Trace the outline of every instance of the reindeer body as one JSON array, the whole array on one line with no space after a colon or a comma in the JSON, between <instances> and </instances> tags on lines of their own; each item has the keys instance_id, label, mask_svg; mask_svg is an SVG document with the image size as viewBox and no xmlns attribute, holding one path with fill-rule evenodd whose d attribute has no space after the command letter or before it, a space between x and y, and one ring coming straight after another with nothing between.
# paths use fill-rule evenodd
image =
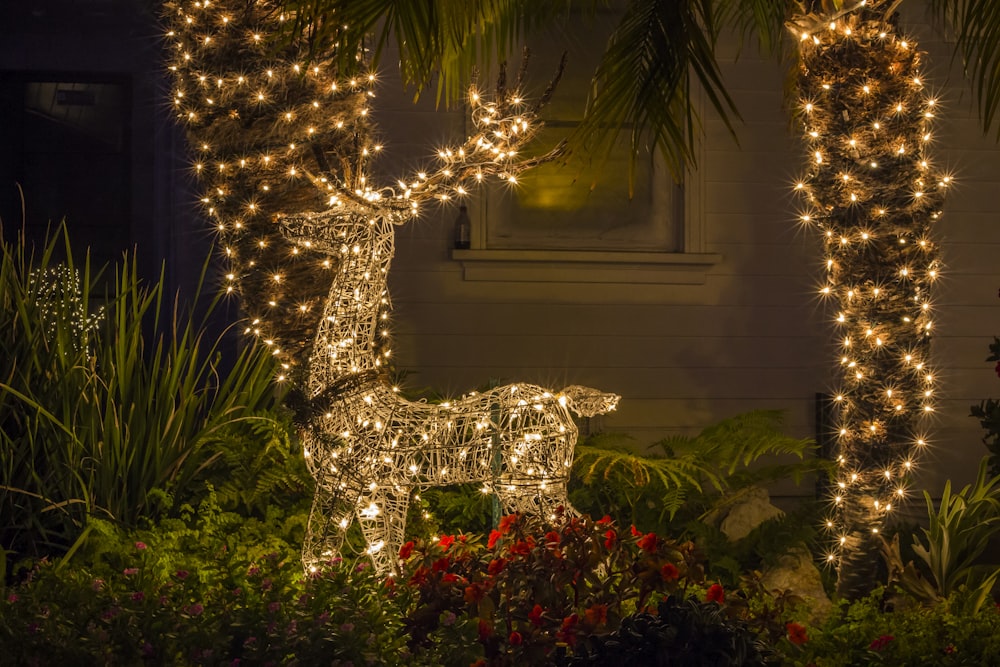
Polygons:
<instances>
[{"instance_id":1,"label":"reindeer body","mask_svg":"<svg viewBox=\"0 0 1000 667\"><path fill-rule=\"evenodd\" d=\"M282 23L291 16L277 0L166 0L165 5L174 113L187 129L193 154L192 167L201 184L203 209L218 231L228 267L225 290L240 297L249 321L246 331L267 345L282 368L277 379L295 381L306 398L299 419L307 457L317 488L304 549L303 564L310 566L335 556L353 519L360 520L374 563L384 573L395 569L411 491L424 486L476 482L498 496L504 511L544 513L567 503L566 488L577 431L568 410L587 416L614 409L619 397L576 386L555 393L533 385L512 384L439 405L407 401L394 391L386 379L388 298L387 279L394 250L395 227L411 219L423 202L460 199L486 180L515 184L519 173L558 154L560 147L538 157L522 158L521 151L538 132L537 113L551 93L559 74L535 104L529 106L517 90L507 90L504 68L491 96L470 89L468 104L475 131L464 143L439 149L434 168L414 174L391 191L371 185L365 166L381 147L371 142L368 110L376 76L362 72L340 78L330 59L313 58L313 44L282 40Z\"/></svg>"},{"instance_id":2,"label":"reindeer body","mask_svg":"<svg viewBox=\"0 0 1000 667\"><path fill-rule=\"evenodd\" d=\"M588 415L613 409L619 397L572 386L559 394L531 384L510 384L441 404L409 401L399 395L380 372L384 362L376 340L381 334L389 304L386 282L392 256L394 225L400 215L348 206L331 212L281 219L283 233L293 241L339 261L314 342L307 383L311 399L320 402L302 433L308 464L318 484L303 559L308 567L337 555L346 530L356 518L362 527L371 557L380 571L393 572L404 534L409 499L415 488L473 482L481 483L484 493L496 493L504 512L549 514L559 505L572 512L565 492L578 433L569 409Z\"/></svg>"}]
</instances>

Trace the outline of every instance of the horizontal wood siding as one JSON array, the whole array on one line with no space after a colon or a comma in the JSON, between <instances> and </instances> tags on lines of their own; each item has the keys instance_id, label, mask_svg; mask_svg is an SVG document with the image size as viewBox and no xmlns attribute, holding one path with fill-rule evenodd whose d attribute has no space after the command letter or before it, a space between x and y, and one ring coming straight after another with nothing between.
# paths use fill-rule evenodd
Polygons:
<instances>
[{"instance_id":1,"label":"horizontal wood siding","mask_svg":"<svg viewBox=\"0 0 1000 667\"><path fill-rule=\"evenodd\" d=\"M782 97L783 71L750 48L723 72L745 121L738 129L738 146L718 119L706 113L704 154L696 177L702 181L705 251L723 256L702 285L595 284L463 281L461 266L450 258L454 209L429 210L422 219L399 230L395 263L390 278L394 303L395 361L410 388L433 388L446 394L458 394L493 381L532 381L558 388L571 383L586 384L623 395L620 410L601 419L603 429L631 434L642 444L671 434L695 432L719 420L752 409L784 409L790 435L814 436L814 394L827 390L835 353L828 340L829 316L814 289L821 270L818 245L810 230L798 227L790 190L802 151L790 128ZM958 184L948 200L941 228L947 271L936 300L938 335L933 354L942 380L939 408L921 483L936 490L947 476L966 482L984 451L977 422L967 416L969 405L991 394L1000 396L1000 384L985 358L992 335L1000 332L999 274L995 255L1000 249L1000 150L981 134L959 70L948 72L949 52L920 25L914 28L937 64L928 77L941 87L945 113L938 132L940 160L954 166ZM414 112L407 97L393 106L392 80L376 103L387 136L385 162L417 164L439 138L461 136L461 113L436 111L428 99ZM790 493L812 493L808 485Z\"/></svg>"}]
</instances>

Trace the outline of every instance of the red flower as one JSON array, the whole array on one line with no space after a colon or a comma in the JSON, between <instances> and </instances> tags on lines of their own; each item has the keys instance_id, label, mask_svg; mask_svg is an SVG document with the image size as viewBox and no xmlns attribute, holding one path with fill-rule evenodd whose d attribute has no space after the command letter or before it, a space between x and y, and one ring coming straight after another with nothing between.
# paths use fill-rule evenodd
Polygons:
<instances>
[{"instance_id":1,"label":"red flower","mask_svg":"<svg viewBox=\"0 0 1000 667\"><path fill-rule=\"evenodd\" d=\"M637 546L647 552L655 552L657 545L657 536L653 533L648 533L637 542Z\"/></svg>"},{"instance_id":2,"label":"red flower","mask_svg":"<svg viewBox=\"0 0 1000 667\"><path fill-rule=\"evenodd\" d=\"M609 529L605 534L605 538L606 538L604 542L605 546L609 550L613 548L616 542L617 538L615 531L613 529Z\"/></svg>"},{"instance_id":3,"label":"red flower","mask_svg":"<svg viewBox=\"0 0 1000 667\"><path fill-rule=\"evenodd\" d=\"M507 562L505 558L499 558L491 561L488 566L488 573L492 576L499 574L504 568Z\"/></svg>"},{"instance_id":4,"label":"red flower","mask_svg":"<svg viewBox=\"0 0 1000 667\"><path fill-rule=\"evenodd\" d=\"M551 531L546 533L545 540L547 544L554 544L558 545L561 540L559 533L555 531Z\"/></svg>"},{"instance_id":5,"label":"red flower","mask_svg":"<svg viewBox=\"0 0 1000 667\"><path fill-rule=\"evenodd\" d=\"M725 599L725 594L723 586L717 583L709 588L706 594L706 601L711 602L715 602L719 604L723 604Z\"/></svg>"},{"instance_id":6,"label":"red flower","mask_svg":"<svg viewBox=\"0 0 1000 667\"><path fill-rule=\"evenodd\" d=\"M999 377L1000 375L1000 361L998 361L996 367L995 366L995 371Z\"/></svg>"},{"instance_id":7,"label":"red flower","mask_svg":"<svg viewBox=\"0 0 1000 667\"><path fill-rule=\"evenodd\" d=\"M512 631L508 638L509 644L513 646L520 646L523 642L523 638L521 634L516 631Z\"/></svg>"},{"instance_id":8,"label":"red flower","mask_svg":"<svg viewBox=\"0 0 1000 667\"><path fill-rule=\"evenodd\" d=\"M801 645L807 642L808 638L805 627L795 622L788 622L786 625L789 641L796 645Z\"/></svg>"},{"instance_id":9,"label":"red flower","mask_svg":"<svg viewBox=\"0 0 1000 667\"><path fill-rule=\"evenodd\" d=\"M498 541L502 536L501 532L497 530L492 530L489 536L487 545L489 549L493 549Z\"/></svg>"},{"instance_id":10,"label":"red flower","mask_svg":"<svg viewBox=\"0 0 1000 667\"><path fill-rule=\"evenodd\" d=\"M574 629L578 621L577 613L564 618L560 630L556 635L557 641L562 641L570 646L574 646L576 641L576 636Z\"/></svg>"},{"instance_id":11,"label":"red flower","mask_svg":"<svg viewBox=\"0 0 1000 667\"><path fill-rule=\"evenodd\" d=\"M405 560L409 558L415 546L413 541L408 541L400 548L399 555L399 560Z\"/></svg>"},{"instance_id":12,"label":"red flower","mask_svg":"<svg viewBox=\"0 0 1000 667\"><path fill-rule=\"evenodd\" d=\"M662 566L660 573L663 580L666 581L673 581L679 578L680 573L677 567L672 563L668 562Z\"/></svg>"},{"instance_id":13,"label":"red flower","mask_svg":"<svg viewBox=\"0 0 1000 667\"><path fill-rule=\"evenodd\" d=\"M513 514L502 517L499 523L498 528L499 532L503 535L507 533L512 525L517 521L518 515L516 514Z\"/></svg>"},{"instance_id":14,"label":"red flower","mask_svg":"<svg viewBox=\"0 0 1000 667\"><path fill-rule=\"evenodd\" d=\"M395 584L396 586L395 580L393 576L388 576L384 581L384 586L391 591L395 589Z\"/></svg>"},{"instance_id":15,"label":"red flower","mask_svg":"<svg viewBox=\"0 0 1000 667\"><path fill-rule=\"evenodd\" d=\"M491 636L493 632L493 628L491 624L487 621L481 619L478 624L478 635L481 640L486 640Z\"/></svg>"},{"instance_id":16,"label":"red flower","mask_svg":"<svg viewBox=\"0 0 1000 667\"><path fill-rule=\"evenodd\" d=\"M447 570L451 563L450 557L445 556L435 561L432 565L432 571L437 572L441 572Z\"/></svg>"},{"instance_id":17,"label":"red flower","mask_svg":"<svg viewBox=\"0 0 1000 667\"><path fill-rule=\"evenodd\" d=\"M516 544L511 547L511 553L517 555L528 555L535 545L534 539L529 535L526 540L519 540Z\"/></svg>"},{"instance_id":18,"label":"red flower","mask_svg":"<svg viewBox=\"0 0 1000 667\"><path fill-rule=\"evenodd\" d=\"M610 516L606 514L600 519L596 521L596 524L602 526L611 524L612 520Z\"/></svg>"},{"instance_id":19,"label":"red flower","mask_svg":"<svg viewBox=\"0 0 1000 667\"><path fill-rule=\"evenodd\" d=\"M544 609L539 604L535 604L528 616L529 621L535 626L539 628L542 624L542 614L544 613Z\"/></svg>"},{"instance_id":20,"label":"red flower","mask_svg":"<svg viewBox=\"0 0 1000 667\"><path fill-rule=\"evenodd\" d=\"M601 625L607 622L607 604L594 604L585 611L585 618L588 624L595 626Z\"/></svg>"},{"instance_id":21,"label":"red flower","mask_svg":"<svg viewBox=\"0 0 1000 667\"><path fill-rule=\"evenodd\" d=\"M439 545L443 551L447 551L450 546L456 541L453 535L442 535L439 539Z\"/></svg>"},{"instance_id":22,"label":"red flower","mask_svg":"<svg viewBox=\"0 0 1000 667\"><path fill-rule=\"evenodd\" d=\"M470 663L469 667L487 667L488 663L485 659L478 659L478 660L472 663Z\"/></svg>"},{"instance_id":23,"label":"red flower","mask_svg":"<svg viewBox=\"0 0 1000 667\"><path fill-rule=\"evenodd\" d=\"M642 535L641 531L639 531L633 524L630 528L631 534L634 537L638 537Z\"/></svg>"},{"instance_id":24,"label":"red flower","mask_svg":"<svg viewBox=\"0 0 1000 667\"><path fill-rule=\"evenodd\" d=\"M869 647L870 650L880 651L884 648L891 642L894 640L894 636L888 635L882 635L871 643Z\"/></svg>"},{"instance_id":25,"label":"red flower","mask_svg":"<svg viewBox=\"0 0 1000 667\"><path fill-rule=\"evenodd\" d=\"M427 568L423 566L419 566L414 572L409 581L410 586L421 586L427 582L427 576L429 572Z\"/></svg>"},{"instance_id":26,"label":"red flower","mask_svg":"<svg viewBox=\"0 0 1000 667\"><path fill-rule=\"evenodd\" d=\"M465 588L464 596L465 601L470 604L475 604L482 600L485 594L485 590L479 584L473 584Z\"/></svg>"}]
</instances>

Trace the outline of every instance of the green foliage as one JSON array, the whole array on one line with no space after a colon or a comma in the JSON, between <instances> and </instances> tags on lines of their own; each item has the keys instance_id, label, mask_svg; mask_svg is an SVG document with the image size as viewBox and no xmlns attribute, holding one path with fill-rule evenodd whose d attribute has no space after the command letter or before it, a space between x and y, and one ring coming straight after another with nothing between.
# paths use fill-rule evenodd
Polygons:
<instances>
[{"instance_id":1,"label":"green foliage","mask_svg":"<svg viewBox=\"0 0 1000 667\"><path fill-rule=\"evenodd\" d=\"M994 476L1000 476L1000 401L993 399L985 399L978 405L971 406L970 416L978 418L986 434L982 439L989 453L990 474ZM994 341L989 346L990 354L985 361L997 362L998 374L1000 376L1000 338L994 337Z\"/></svg>"},{"instance_id":2,"label":"green foliage","mask_svg":"<svg viewBox=\"0 0 1000 667\"><path fill-rule=\"evenodd\" d=\"M493 527L494 495L482 493L479 486L468 484L442 487L434 487L422 490L419 495L419 502L411 504L411 515L415 513L420 516L413 517L416 521L407 523L410 534L428 537L434 534L463 532L486 533Z\"/></svg>"},{"instance_id":3,"label":"green foliage","mask_svg":"<svg viewBox=\"0 0 1000 667\"><path fill-rule=\"evenodd\" d=\"M867 597L852 603L844 601L822 626L809 629L809 640L797 648L788 647L786 655L790 664L823 667L866 667L870 665L890 665L894 667L924 667L931 664L937 667L995 665L1000 654L1000 614L992 605L971 613L962 593L955 594L943 603L930 607L911 605L892 611L885 610L883 600L884 591L879 589Z\"/></svg>"},{"instance_id":4,"label":"green foliage","mask_svg":"<svg viewBox=\"0 0 1000 667\"><path fill-rule=\"evenodd\" d=\"M925 602L945 600L961 589L969 593L967 602L972 605L970 611L977 612L985 604L1000 573L1000 564L985 565L979 562L993 537L1000 534L1000 478L987 476L987 459L980 463L976 481L952 495L950 480L946 482L940 503L936 509L929 492L924 492L928 513L929 527L921 529L924 539L914 534L912 551L923 562L930 579L926 579L910 564L903 566L897 542L885 545L883 550L891 569L891 577L908 593Z\"/></svg>"},{"instance_id":5,"label":"green foliage","mask_svg":"<svg viewBox=\"0 0 1000 667\"><path fill-rule=\"evenodd\" d=\"M338 562L314 577L303 577L299 554L305 516L282 520L271 516L258 520L220 511L211 492L196 510L186 506L180 519L167 519L152 530L128 533L96 518L94 525L100 539L89 541L84 556L87 566L42 562L31 569L22 583L6 590L0 605L0 645L4 646L1 664L182 664L186 665L347 664L405 664L398 609L378 576L365 564Z\"/></svg>"},{"instance_id":6,"label":"green foliage","mask_svg":"<svg viewBox=\"0 0 1000 667\"><path fill-rule=\"evenodd\" d=\"M766 569L779 564L782 556L812 546L818 537L816 526L820 524L824 509L820 503L803 501L794 510L763 522L744 537L733 541L713 522L690 520L677 528L681 534L694 540L707 559L709 576L728 585L736 585L747 572Z\"/></svg>"},{"instance_id":7,"label":"green foliage","mask_svg":"<svg viewBox=\"0 0 1000 667\"><path fill-rule=\"evenodd\" d=\"M252 419L247 419L232 423L222 430L213 446L213 460L210 466L203 467L199 476L214 489L220 506L224 509L249 517L261 517L279 505L293 511L307 511L313 496L313 480L307 468L300 446L294 436L295 430L288 411L277 409L262 412ZM187 502L196 503L202 496L201 488L193 485L193 495Z\"/></svg>"},{"instance_id":8,"label":"green foliage","mask_svg":"<svg viewBox=\"0 0 1000 667\"><path fill-rule=\"evenodd\" d=\"M723 667L728 666L753 667L767 664L772 653L752 630L741 621L728 618L717 603L700 601L694 598L683 600L671 596L659 604L656 614L640 613L625 618L618 629L606 635L590 638L578 656L568 662L571 667L615 664L627 667L667 666L674 665Z\"/></svg>"},{"instance_id":9,"label":"green foliage","mask_svg":"<svg viewBox=\"0 0 1000 667\"><path fill-rule=\"evenodd\" d=\"M223 338L212 339L206 332L206 320L175 303L169 308L164 302L163 278L149 284L140 279L134 256L127 256L114 270L112 287L99 312L90 301L98 286L87 262L80 272L69 259L63 266L54 259L63 245L65 257L73 257L64 231L35 255L22 244L3 244L0 254L0 396L0 546L20 556L59 553L84 535L88 517L98 516L133 525L141 518L157 518L169 505L171 496L185 496L219 455L212 449L236 423L257 418L276 403L270 361L265 353L250 347L232 358L223 359Z\"/></svg>"},{"instance_id":10,"label":"green foliage","mask_svg":"<svg viewBox=\"0 0 1000 667\"><path fill-rule=\"evenodd\" d=\"M652 453L645 455L635 453L633 441L626 436L600 434L589 438L576 448L573 477L576 489L570 498L579 509L597 514L605 512L638 525L661 526L668 524L682 508L691 509L692 503L704 510L708 497L791 476L797 481L804 475L821 469L823 464L813 459L793 464L748 467L762 457L773 455L793 455L801 459L815 447L811 440L792 438L780 433L781 413L776 411L755 411L731 418L709 427L694 437L675 436L661 440L650 446Z\"/></svg>"}]
</instances>

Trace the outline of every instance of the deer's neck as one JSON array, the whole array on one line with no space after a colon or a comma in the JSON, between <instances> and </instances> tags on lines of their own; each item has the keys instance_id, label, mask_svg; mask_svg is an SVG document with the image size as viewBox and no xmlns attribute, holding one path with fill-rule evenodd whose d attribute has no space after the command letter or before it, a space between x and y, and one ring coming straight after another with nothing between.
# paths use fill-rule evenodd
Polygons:
<instances>
[{"instance_id":1,"label":"deer's neck","mask_svg":"<svg viewBox=\"0 0 1000 667\"><path fill-rule=\"evenodd\" d=\"M373 223L364 221L339 236L340 245L337 249L336 274L323 311L323 317L318 327L310 367L310 388L313 393L319 393L331 385L355 376L379 371L386 362L386 349L381 343L386 337L387 318L390 306L387 284L387 276L394 249L394 232L390 222L379 220Z\"/></svg>"}]
</instances>

